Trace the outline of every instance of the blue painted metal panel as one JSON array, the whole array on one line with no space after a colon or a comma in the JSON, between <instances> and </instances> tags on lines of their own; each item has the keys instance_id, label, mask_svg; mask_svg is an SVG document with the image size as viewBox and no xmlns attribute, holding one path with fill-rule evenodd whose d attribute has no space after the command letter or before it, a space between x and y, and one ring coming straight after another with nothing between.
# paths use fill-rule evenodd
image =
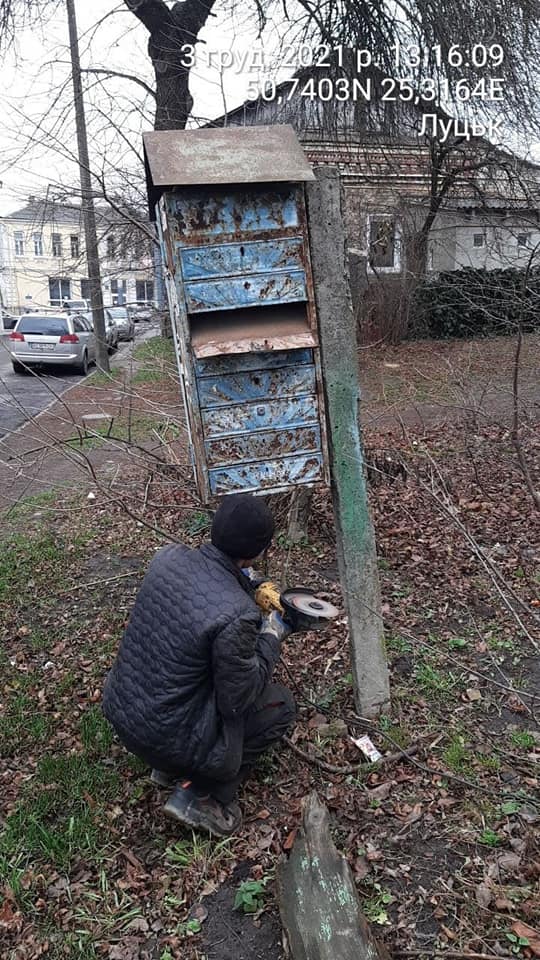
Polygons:
<instances>
[{"instance_id":1,"label":"blue painted metal panel","mask_svg":"<svg viewBox=\"0 0 540 960\"><path fill-rule=\"evenodd\" d=\"M225 192L213 191L210 197L207 190L190 191L183 196L172 196L172 211L176 221L176 231L179 236L189 238L201 238L207 236L239 236L248 234L281 231L299 226L299 218L297 197L298 191L293 187L288 186L281 188L229 191Z\"/></svg>"},{"instance_id":2,"label":"blue painted metal panel","mask_svg":"<svg viewBox=\"0 0 540 960\"><path fill-rule=\"evenodd\" d=\"M307 299L305 274L303 270L280 272L252 275L247 278L227 278L193 281L185 284L188 313L205 312L221 309L234 310L247 306L303 301Z\"/></svg>"},{"instance_id":3,"label":"blue painted metal panel","mask_svg":"<svg viewBox=\"0 0 540 960\"><path fill-rule=\"evenodd\" d=\"M182 273L185 281L207 278L240 275L303 267L305 253L302 237L287 239L278 239L240 243L226 243L194 247L184 247L179 249L179 254L182 264Z\"/></svg>"},{"instance_id":4,"label":"blue painted metal panel","mask_svg":"<svg viewBox=\"0 0 540 960\"><path fill-rule=\"evenodd\" d=\"M205 445L208 464L214 467L219 465L234 464L257 461L267 461L273 458L313 451L321 452L321 435L319 426L314 426L291 428L278 431L256 431L246 434L209 441Z\"/></svg>"},{"instance_id":5,"label":"blue painted metal panel","mask_svg":"<svg viewBox=\"0 0 540 960\"><path fill-rule=\"evenodd\" d=\"M210 487L213 494L223 494L241 490L267 489L284 487L292 485L313 483L323 478L323 470L322 453L310 453L292 457L287 457L262 463L252 463L209 470Z\"/></svg>"},{"instance_id":6,"label":"blue painted metal panel","mask_svg":"<svg viewBox=\"0 0 540 960\"><path fill-rule=\"evenodd\" d=\"M313 394L316 390L315 371L313 366L304 365L299 367L287 367L274 370L258 370L205 378L198 380L199 401L202 408L206 408L258 400L273 400L287 397Z\"/></svg>"},{"instance_id":7,"label":"blue painted metal panel","mask_svg":"<svg viewBox=\"0 0 540 960\"><path fill-rule=\"evenodd\" d=\"M284 351L273 351L262 353L236 354L216 356L195 361L195 370L198 378L205 376L215 376L242 371L253 370L271 369L288 366L296 366L314 363L313 349L296 349Z\"/></svg>"},{"instance_id":8,"label":"blue painted metal panel","mask_svg":"<svg viewBox=\"0 0 540 960\"><path fill-rule=\"evenodd\" d=\"M205 439L209 439L243 433L255 430L289 428L293 426L304 426L318 423L318 405L316 396L296 398L292 397L273 401L250 403L215 408L201 411Z\"/></svg>"}]
</instances>

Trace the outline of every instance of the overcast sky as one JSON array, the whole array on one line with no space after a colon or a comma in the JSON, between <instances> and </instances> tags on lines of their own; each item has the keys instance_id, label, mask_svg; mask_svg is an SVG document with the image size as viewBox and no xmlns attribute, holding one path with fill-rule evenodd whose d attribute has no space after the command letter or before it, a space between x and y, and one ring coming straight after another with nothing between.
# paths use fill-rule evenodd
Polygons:
<instances>
[{"instance_id":1,"label":"overcast sky","mask_svg":"<svg viewBox=\"0 0 540 960\"><path fill-rule=\"evenodd\" d=\"M68 44L68 31L64 5L61 1L56 16L41 29L19 31L16 48L9 52L0 68L0 182L0 216L22 206L30 194L58 199L68 195L79 180L75 157L76 144ZM139 86L124 80L108 80L87 76L86 103L93 167L104 178L108 190L128 191L141 188L141 132L152 128L154 103ZM241 103L257 75L236 66L222 72L207 65L209 52L232 51L239 57L245 56L259 44L254 19L240 9L233 15L216 5L217 13L202 33L201 60L191 74L191 89L195 99L193 117L208 120ZM76 0L82 67L102 67L135 74L154 86L153 72L146 50L148 33L120 0ZM264 37L264 50L267 60L277 62L279 25L270 23ZM293 72L280 70L278 79ZM540 160L538 144L532 155Z\"/></svg>"},{"instance_id":2,"label":"overcast sky","mask_svg":"<svg viewBox=\"0 0 540 960\"><path fill-rule=\"evenodd\" d=\"M63 187L76 183L78 172L74 163L75 133L69 61L67 20L61 4L58 13L43 29L26 30L19 33L16 48L8 53L0 70L1 97L0 106L0 214L5 214L22 205L30 194L61 197ZM111 169L117 165L137 169L136 150L141 151L141 130L152 128L153 103L140 87L126 81L86 77L90 87L87 96L87 113L93 162L114 187L118 181ZM76 0L82 67L102 67L136 74L153 86L153 73L146 49L148 35L146 30L121 2L113 0ZM218 68L207 66L208 52L232 50L240 57L258 44L253 17L221 13L211 19L201 36L205 41L201 63L191 73L191 88L195 101L193 111L195 117L210 119L243 102L253 73L234 67L225 70L221 76ZM274 27L270 24L265 42L267 56L276 48Z\"/></svg>"}]
</instances>

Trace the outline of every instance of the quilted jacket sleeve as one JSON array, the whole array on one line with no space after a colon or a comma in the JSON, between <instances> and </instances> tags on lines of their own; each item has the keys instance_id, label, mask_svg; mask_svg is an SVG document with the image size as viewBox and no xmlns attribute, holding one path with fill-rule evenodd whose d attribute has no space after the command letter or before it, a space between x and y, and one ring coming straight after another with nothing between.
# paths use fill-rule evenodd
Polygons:
<instances>
[{"instance_id":1,"label":"quilted jacket sleeve","mask_svg":"<svg viewBox=\"0 0 540 960\"><path fill-rule=\"evenodd\" d=\"M260 632L260 618L247 615L224 627L215 639L213 647L213 671L218 711L225 718L235 718L244 714L270 681L274 667L280 655L280 642L272 636Z\"/></svg>"}]
</instances>

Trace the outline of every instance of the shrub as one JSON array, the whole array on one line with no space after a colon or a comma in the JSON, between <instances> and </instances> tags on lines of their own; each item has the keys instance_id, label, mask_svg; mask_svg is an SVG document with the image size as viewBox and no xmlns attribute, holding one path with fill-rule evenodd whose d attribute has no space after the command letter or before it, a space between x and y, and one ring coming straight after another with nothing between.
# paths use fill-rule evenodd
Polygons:
<instances>
[{"instance_id":1,"label":"shrub","mask_svg":"<svg viewBox=\"0 0 540 960\"><path fill-rule=\"evenodd\" d=\"M413 336L424 336L440 339L456 337L486 336L515 333L519 325L526 332L540 327L540 270L536 269L527 274L524 270L515 268L491 270L471 268L456 271L444 272L422 282L416 290L413 305L414 324Z\"/></svg>"}]
</instances>

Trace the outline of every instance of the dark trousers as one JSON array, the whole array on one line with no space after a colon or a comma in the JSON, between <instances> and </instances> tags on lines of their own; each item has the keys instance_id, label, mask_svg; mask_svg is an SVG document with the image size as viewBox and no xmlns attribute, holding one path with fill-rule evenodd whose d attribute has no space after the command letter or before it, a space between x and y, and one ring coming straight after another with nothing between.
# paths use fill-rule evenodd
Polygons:
<instances>
[{"instance_id":1,"label":"dark trousers","mask_svg":"<svg viewBox=\"0 0 540 960\"><path fill-rule=\"evenodd\" d=\"M249 774L256 760L263 752L282 738L292 726L296 717L296 705L291 692L282 684L269 684L252 706L246 715L243 753L241 766L237 775L233 780L224 782L205 778L191 777L194 787L208 793L223 804L231 803L236 796L239 787Z\"/></svg>"}]
</instances>

